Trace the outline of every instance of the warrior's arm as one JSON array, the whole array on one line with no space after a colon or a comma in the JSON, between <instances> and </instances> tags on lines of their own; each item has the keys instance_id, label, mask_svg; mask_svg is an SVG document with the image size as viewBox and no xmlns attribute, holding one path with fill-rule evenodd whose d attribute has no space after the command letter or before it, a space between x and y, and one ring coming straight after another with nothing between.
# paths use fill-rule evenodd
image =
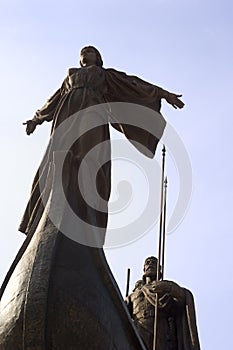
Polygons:
<instances>
[{"instance_id":1,"label":"warrior's arm","mask_svg":"<svg viewBox=\"0 0 233 350\"><path fill-rule=\"evenodd\" d=\"M185 302L184 288L180 287L179 285L174 282L165 280L161 281L159 281L155 283L153 287L153 291L154 293L158 293L159 297L159 305L158 303L159 308L164 309L168 309L168 310L172 307L179 308L184 306Z\"/></svg>"}]
</instances>

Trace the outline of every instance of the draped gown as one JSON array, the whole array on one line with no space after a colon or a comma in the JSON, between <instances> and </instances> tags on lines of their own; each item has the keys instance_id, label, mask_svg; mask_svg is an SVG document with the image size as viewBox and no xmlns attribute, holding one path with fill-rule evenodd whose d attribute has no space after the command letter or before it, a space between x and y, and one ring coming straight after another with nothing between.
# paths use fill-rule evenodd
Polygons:
<instances>
[{"instance_id":1,"label":"draped gown","mask_svg":"<svg viewBox=\"0 0 233 350\"><path fill-rule=\"evenodd\" d=\"M34 119L40 124L47 120L52 122L51 137L43 158L34 179L30 197L19 228L27 236L7 274L0 292L0 349L9 350L69 349L141 350L145 349L131 322L119 290L104 255L103 248L108 215L108 202L111 184L111 154L109 124L124 134L139 151L152 158L166 123L159 113L162 93L162 89L140 79L115 70L93 66L86 68L70 68L68 74L61 86L55 93L35 115ZM78 217L91 226L98 228L97 233L101 231L97 246L93 244L88 245L66 236L61 228L70 226L70 217L66 210L70 206ZM62 182L67 199L61 198L60 185L57 180L61 165L60 158L62 154L66 155L63 165ZM73 231L86 236L85 225L78 226L72 225ZM60 225L54 225L50 215L51 211L59 214ZM98 191L90 190L91 174L96 171L95 186ZM145 128L146 118L151 122L151 131L154 125L155 132L151 133ZM142 125L129 122L136 119L143 122ZM87 168L82 171L82 162ZM94 155L90 152L95 148Z\"/></svg>"},{"instance_id":2,"label":"draped gown","mask_svg":"<svg viewBox=\"0 0 233 350\"><path fill-rule=\"evenodd\" d=\"M50 141L46 151L33 182L30 198L18 230L27 234L32 226L40 206L45 204L43 198L43 191L54 151L71 151L77 162L77 172L82 161L90 150L97 146L93 155L89 157L86 166L87 171L81 174L80 186L79 209L76 213L81 219L97 227L106 228L107 224L108 210L107 208L111 185L111 153L109 127L109 123L123 134L142 152L147 156L153 157L158 142L164 130L166 123L160 112L162 89L133 76L129 76L113 69L105 69L94 65L89 67L75 68L70 68L62 86L56 92L35 115L34 119L40 124L46 121L52 121L52 127ZM140 105L153 112L157 112L157 118L153 113L149 116L150 122L155 123L156 136L138 126L130 125L126 122L118 121L119 114L129 113L116 103L120 102ZM96 192L88 189L89 174L96 171ZM87 201L87 197L91 197L90 202Z\"/></svg>"}]
</instances>

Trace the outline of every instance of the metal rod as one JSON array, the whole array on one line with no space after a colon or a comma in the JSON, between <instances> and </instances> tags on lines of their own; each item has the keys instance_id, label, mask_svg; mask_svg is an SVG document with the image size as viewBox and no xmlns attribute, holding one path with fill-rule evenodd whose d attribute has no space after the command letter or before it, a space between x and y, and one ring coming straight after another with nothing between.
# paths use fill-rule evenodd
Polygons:
<instances>
[{"instance_id":1,"label":"metal rod","mask_svg":"<svg viewBox=\"0 0 233 350\"><path fill-rule=\"evenodd\" d=\"M165 145L163 145L162 152L162 164L161 185L161 191L160 212L160 221L159 226L158 247L158 256L157 267L156 278L156 282L159 281L160 277L161 277L160 270L161 255L162 235L163 222L164 196L164 180L165 164L165 160L166 150ZM153 346L153 350L156 350L157 332L158 309L158 293L156 293L155 296L155 305L154 326Z\"/></svg>"},{"instance_id":2,"label":"metal rod","mask_svg":"<svg viewBox=\"0 0 233 350\"><path fill-rule=\"evenodd\" d=\"M126 298L127 298L129 294L129 290L130 278L130 268L128 268L127 271L127 277L126 292Z\"/></svg>"},{"instance_id":3,"label":"metal rod","mask_svg":"<svg viewBox=\"0 0 233 350\"><path fill-rule=\"evenodd\" d=\"M163 145L162 154L162 165L161 184L161 193L160 212L160 218L159 229L158 248L158 258L157 267L156 280L157 282L160 278L160 274L161 258L161 254L162 236L163 218L163 211L164 193L164 180L165 162L165 158L166 150L165 145Z\"/></svg>"},{"instance_id":4,"label":"metal rod","mask_svg":"<svg viewBox=\"0 0 233 350\"><path fill-rule=\"evenodd\" d=\"M158 293L156 293L155 296L155 310L154 323L154 327L153 342L153 350L156 350L157 334L157 328L158 312Z\"/></svg>"},{"instance_id":5,"label":"metal rod","mask_svg":"<svg viewBox=\"0 0 233 350\"><path fill-rule=\"evenodd\" d=\"M164 277L164 270L165 252L165 248L166 230L166 218L167 200L167 185L168 183L167 178L166 176L164 183L164 199L163 216L163 220L162 245L162 252L161 269L161 277L162 281Z\"/></svg>"}]
</instances>

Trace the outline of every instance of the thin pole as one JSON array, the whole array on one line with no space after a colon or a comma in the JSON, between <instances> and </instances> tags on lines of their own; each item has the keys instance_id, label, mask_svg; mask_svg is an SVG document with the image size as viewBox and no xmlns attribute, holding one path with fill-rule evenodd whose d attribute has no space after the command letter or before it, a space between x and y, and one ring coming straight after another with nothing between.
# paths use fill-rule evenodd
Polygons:
<instances>
[{"instance_id":1,"label":"thin pole","mask_svg":"<svg viewBox=\"0 0 233 350\"><path fill-rule=\"evenodd\" d=\"M157 328L158 312L158 293L156 293L155 296L155 311L154 326L153 344L153 350L156 350L157 333Z\"/></svg>"},{"instance_id":2,"label":"thin pole","mask_svg":"<svg viewBox=\"0 0 233 350\"><path fill-rule=\"evenodd\" d=\"M129 291L130 277L130 268L128 268L127 271L127 277L126 292L126 299L128 297Z\"/></svg>"},{"instance_id":3,"label":"thin pole","mask_svg":"<svg viewBox=\"0 0 233 350\"><path fill-rule=\"evenodd\" d=\"M164 276L164 270L165 252L165 248L166 230L166 218L167 200L167 185L168 183L167 178L166 176L164 183L164 200L163 217L163 221L162 244L162 251L161 274L162 275L161 279L163 280Z\"/></svg>"},{"instance_id":4,"label":"thin pole","mask_svg":"<svg viewBox=\"0 0 233 350\"><path fill-rule=\"evenodd\" d=\"M163 145L162 152L162 164L161 185L161 191L160 212L160 222L159 226L158 247L158 256L157 267L156 278L156 282L159 281L160 277L160 271L161 253L162 237L163 219L163 215L164 203L163 205L164 199L164 180L165 164L165 160L166 150L165 145ZM156 350L157 332L158 309L158 293L156 293L155 296L155 306L154 327L153 346L153 350Z\"/></svg>"},{"instance_id":5,"label":"thin pole","mask_svg":"<svg viewBox=\"0 0 233 350\"><path fill-rule=\"evenodd\" d=\"M163 211L164 193L164 180L165 164L165 160L166 150L165 145L163 145L162 154L162 166L161 185L161 193L160 212L160 219L159 230L158 249L158 259L157 266L156 281L158 281L160 276L161 255L162 236L163 218Z\"/></svg>"}]
</instances>

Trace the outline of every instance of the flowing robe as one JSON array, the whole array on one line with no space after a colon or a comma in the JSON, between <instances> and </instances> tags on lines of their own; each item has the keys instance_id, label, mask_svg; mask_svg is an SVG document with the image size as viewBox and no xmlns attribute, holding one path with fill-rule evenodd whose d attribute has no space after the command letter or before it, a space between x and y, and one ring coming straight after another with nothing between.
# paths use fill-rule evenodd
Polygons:
<instances>
[{"instance_id":1,"label":"flowing robe","mask_svg":"<svg viewBox=\"0 0 233 350\"><path fill-rule=\"evenodd\" d=\"M160 112L162 93L163 89L148 83L136 77L111 69L106 69L94 66L79 68L70 68L62 86L56 92L35 115L34 119L40 124L46 121L52 121L51 137L46 151L33 182L30 198L22 219L19 230L27 234L34 225L39 208L44 207L43 189L49 173L49 167L51 163L54 151L71 151L77 160L77 171L88 152L98 145L95 156L89 159L87 166L90 172L97 169L96 186L100 198L93 193L92 198L94 205L88 204L81 190L77 199L79 203L79 210L76 214L83 220L97 227L106 228L108 213L107 205L110 194L111 182L111 153L109 127L109 122L115 128L121 132L145 155L152 158L155 152L157 144L164 130L166 122L160 113L159 118L149 117L157 129L156 136L147 130L135 125L131 125L127 121L123 122L118 120L120 115L128 112L122 108L122 104L113 104L121 102L140 105L158 113ZM81 186L87 188L88 174L81 175ZM92 127L92 121L97 122L98 126ZM62 133L56 131L61 129ZM96 106L101 107L96 110ZM68 143L73 140L71 145Z\"/></svg>"}]
</instances>

